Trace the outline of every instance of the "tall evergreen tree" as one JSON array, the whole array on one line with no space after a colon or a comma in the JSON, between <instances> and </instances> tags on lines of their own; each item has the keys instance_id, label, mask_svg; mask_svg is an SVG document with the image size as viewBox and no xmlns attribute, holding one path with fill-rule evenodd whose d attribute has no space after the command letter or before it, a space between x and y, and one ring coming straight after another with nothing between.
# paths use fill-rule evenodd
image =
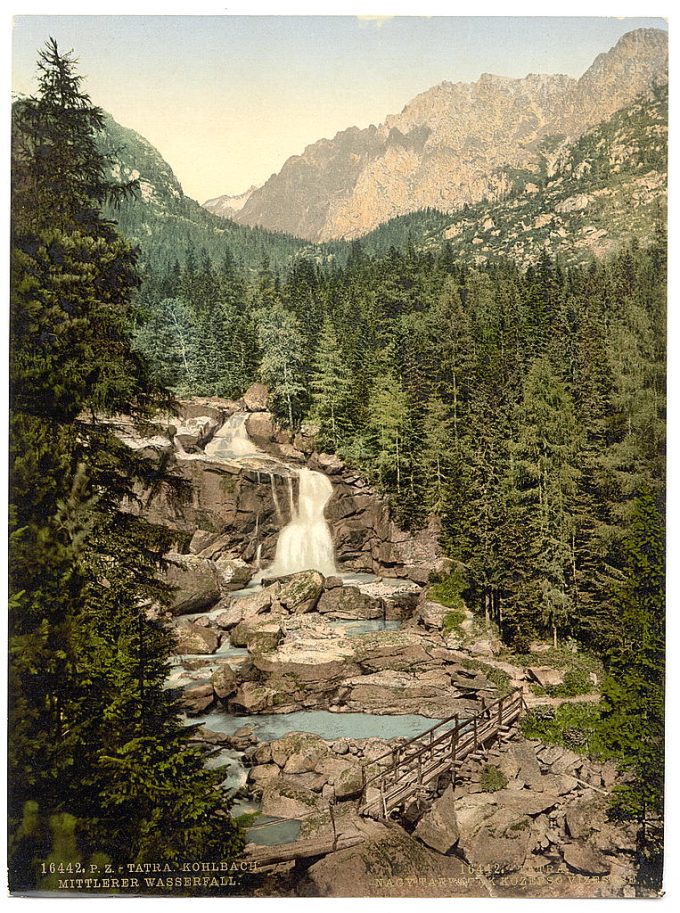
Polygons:
<instances>
[{"instance_id":1,"label":"tall evergreen tree","mask_svg":"<svg viewBox=\"0 0 680 913\"><path fill-rule=\"evenodd\" d=\"M111 164L99 153L95 140L103 115L82 91L74 60L50 41L41 55L38 96L17 102L14 113L11 334L10 675L10 884L14 891L40 887L37 860L76 850L80 860L108 858L113 864L186 858L188 849L206 859L229 859L239 851L243 840L227 814L228 803L217 787L219 775L204 769L202 751L189 744L172 694L163 688L173 639L170 628L148 611L151 604L162 605L169 595L156 576L171 536L119 508L124 498L132 498L135 484L150 485L159 467L128 450L97 417L104 413L126 413L142 421L152 408L170 406L129 344L135 315L130 299L138 283L134 251L99 213L102 203L124 192L106 178Z\"/></svg>"},{"instance_id":2,"label":"tall evergreen tree","mask_svg":"<svg viewBox=\"0 0 680 913\"><path fill-rule=\"evenodd\" d=\"M665 571L665 540L663 519L650 487L645 486L635 500L632 520L625 548L624 581L613 591L613 616L616 634L607 657L608 678L604 685L606 739L609 745L623 757L623 765L632 771L632 778L616 790L614 808L622 817L634 817L649 831L646 842L651 846L658 842L658 828L663 815L664 775Z\"/></svg>"},{"instance_id":3,"label":"tall evergreen tree","mask_svg":"<svg viewBox=\"0 0 680 913\"><path fill-rule=\"evenodd\" d=\"M312 415L320 423L322 439L336 449L343 438L347 437L350 431L349 404L352 392L352 378L340 347L339 340L330 318L326 317L323 324L313 367L311 383L313 393L312 400Z\"/></svg>"}]
</instances>

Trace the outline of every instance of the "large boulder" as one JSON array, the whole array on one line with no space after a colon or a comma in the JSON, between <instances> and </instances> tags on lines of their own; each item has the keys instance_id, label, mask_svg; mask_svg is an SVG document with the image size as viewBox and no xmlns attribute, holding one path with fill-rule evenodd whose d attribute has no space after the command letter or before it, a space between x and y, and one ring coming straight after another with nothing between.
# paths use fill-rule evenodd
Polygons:
<instances>
[{"instance_id":1,"label":"large boulder","mask_svg":"<svg viewBox=\"0 0 680 913\"><path fill-rule=\"evenodd\" d=\"M215 696L213 692L213 687L209 684L205 684L187 688L183 691L181 701L182 707L186 710L187 714L192 716L202 713L212 705Z\"/></svg>"},{"instance_id":2,"label":"large boulder","mask_svg":"<svg viewBox=\"0 0 680 913\"><path fill-rule=\"evenodd\" d=\"M235 695L230 701L230 708L238 710L242 710L248 713L259 713L269 709L273 706L275 692L271 689L261 684L254 682L243 682L239 687Z\"/></svg>"},{"instance_id":3,"label":"large boulder","mask_svg":"<svg viewBox=\"0 0 680 913\"><path fill-rule=\"evenodd\" d=\"M231 632L230 638L233 646L240 647L246 647L253 655L265 654L276 649L283 637L283 631L280 616L268 615L264 616L257 616L241 621Z\"/></svg>"},{"instance_id":4,"label":"large boulder","mask_svg":"<svg viewBox=\"0 0 680 913\"><path fill-rule=\"evenodd\" d=\"M337 801L341 801L359 798L363 793L364 780L362 768L361 764L353 764L348 762L346 766L335 775L333 785L334 794Z\"/></svg>"},{"instance_id":5,"label":"large boulder","mask_svg":"<svg viewBox=\"0 0 680 913\"><path fill-rule=\"evenodd\" d=\"M487 869L492 866L507 873L521 869L531 848L532 843L531 818L505 806L497 801L498 793L492 794L480 793L461 797L455 801L455 814L459 832L458 849L465 859L473 866Z\"/></svg>"},{"instance_id":6,"label":"large boulder","mask_svg":"<svg viewBox=\"0 0 680 913\"><path fill-rule=\"evenodd\" d=\"M242 558L226 555L214 559L214 563L217 570L222 587L228 591L238 590L247 586L253 575L253 571Z\"/></svg>"},{"instance_id":7,"label":"large boulder","mask_svg":"<svg viewBox=\"0 0 680 913\"><path fill-rule=\"evenodd\" d=\"M532 666L527 669L529 674L541 687L545 688L557 686L563 684L564 680L564 671L549 667Z\"/></svg>"},{"instance_id":8,"label":"large boulder","mask_svg":"<svg viewBox=\"0 0 680 913\"><path fill-rule=\"evenodd\" d=\"M174 440L179 447L186 452L190 452L203 446L209 439L214 431L218 426L218 422L214 417L204 415L185 419L177 428Z\"/></svg>"},{"instance_id":9,"label":"large boulder","mask_svg":"<svg viewBox=\"0 0 680 913\"><path fill-rule=\"evenodd\" d=\"M212 561L193 555L172 554L167 556L168 562L165 572L165 579L174 589L170 608L173 615L196 613L217 603L221 595L218 571Z\"/></svg>"},{"instance_id":10,"label":"large boulder","mask_svg":"<svg viewBox=\"0 0 680 913\"><path fill-rule=\"evenodd\" d=\"M586 839L597 829L599 821L599 813L598 803L585 799L578 802L572 803L567 807L565 819L565 824L568 835L575 839Z\"/></svg>"},{"instance_id":11,"label":"large boulder","mask_svg":"<svg viewBox=\"0 0 680 913\"><path fill-rule=\"evenodd\" d=\"M191 623L178 624L174 631L175 641L175 650L177 654L182 655L194 654L205 655L214 653L219 644L219 639L213 630Z\"/></svg>"},{"instance_id":12,"label":"large boulder","mask_svg":"<svg viewBox=\"0 0 680 913\"><path fill-rule=\"evenodd\" d=\"M224 664L214 671L211 677L211 685L216 696L223 700L235 694L239 685L239 679L229 665Z\"/></svg>"},{"instance_id":13,"label":"large boulder","mask_svg":"<svg viewBox=\"0 0 680 913\"><path fill-rule=\"evenodd\" d=\"M564 861L571 870L579 874L590 876L604 876L610 874L611 866L602 853L588 844L576 842L564 845L563 850Z\"/></svg>"},{"instance_id":14,"label":"large boulder","mask_svg":"<svg viewBox=\"0 0 680 913\"><path fill-rule=\"evenodd\" d=\"M454 890L456 896L476 896L487 894L487 890L474 874L466 871L463 862L452 857L443 857L413 839L402 829L392 824L386 825L376 822L362 821L355 824L355 833L361 831L365 839L357 845L329 854L311 866L307 872L308 885L306 892L313 896L332 897L440 897ZM353 823L350 819L345 826L345 832L349 832Z\"/></svg>"},{"instance_id":15,"label":"large boulder","mask_svg":"<svg viewBox=\"0 0 680 913\"><path fill-rule=\"evenodd\" d=\"M529 742L521 741L513 744L509 747L507 753L509 757L515 761L518 769L516 777L528 787L533 790L542 791L544 786L541 770L534 748Z\"/></svg>"},{"instance_id":16,"label":"large boulder","mask_svg":"<svg viewBox=\"0 0 680 913\"><path fill-rule=\"evenodd\" d=\"M246 428L248 435L255 445L262 448L267 448L274 440L276 436L276 428L273 417L270 412L261 411L250 414L246 420Z\"/></svg>"},{"instance_id":17,"label":"large boulder","mask_svg":"<svg viewBox=\"0 0 680 913\"><path fill-rule=\"evenodd\" d=\"M496 803L502 808L509 810L522 816L534 817L548 811L556 806L559 801L559 797L556 793L548 792L539 792L523 789L516 790L508 789L502 789L493 793L493 797Z\"/></svg>"},{"instance_id":18,"label":"large boulder","mask_svg":"<svg viewBox=\"0 0 680 913\"><path fill-rule=\"evenodd\" d=\"M214 617L214 624L222 630L229 630L239 624L243 619L243 614L237 603L231 605L219 614Z\"/></svg>"},{"instance_id":19,"label":"large boulder","mask_svg":"<svg viewBox=\"0 0 680 913\"><path fill-rule=\"evenodd\" d=\"M459 837L459 831L455 811L456 798L453 787L449 787L439 799L434 802L430 811L421 818L414 833L419 840L439 853L445 855L451 851L458 841Z\"/></svg>"},{"instance_id":20,"label":"large boulder","mask_svg":"<svg viewBox=\"0 0 680 913\"><path fill-rule=\"evenodd\" d=\"M426 627L432 629L441 630L446 616L450 611L450 609L439 603L428 600L423 600L418 608L418 620Z\"/></svg>"},{"instance_id":21,"label":"large boulder","mask_svg":"<svg viewBox=\"0 0 680 913\"><path fill-rule=\"evenodd\" d=\"M271 764L256 765L251 768L248 773L248 781L256 788L262 789L265 784L275 779L279 776L280 772L279 768L275 764Z\"/></svg>"},{"instance_id":22,"label":"large boulder","mask_svg":"<svg viewBox=\"0 0 680 913\"><path fill-rule=\"evenodd\" d=\"M343 637L321 637L310 635L309 637L301 636L286 640L270 651L260 650L254 653L253 661L256 668L277 680L288 679L298 687L302 684L320 683L325 687L331 689L347 674L359 674L359 668L354 662L354 649L350 640Z\"/></svg>"},{"instance_id":23,"label":"large boulder","mask_svg":"<svg viewBox=\"0 0 680 913\"><path fill-rule=\"evenodd\" d=\"M276 599L283 609L292 614L303 614L311 611L315 608L324 589L324 577L320 572L313 570L307 570L281 579L277 585Z\"/></svg>"},{"instance_id":24,"label":"large boulder","mask_svg":"<svg viewBox=\"0 0 680 913\"><path fill-rule=\"evenodd\" d=\"M383 618L383 609L380 603L372 597L360 591L358 587L352 586L343 586L325 590L318 601L317 611L335 619L346 620Z\"/></svg>"},{"instance_id":25,"label":"large boulder","mask_svg":"<svg viewBox=\"0 0 680 913\"><path fill-rule=\"evenodd\" d=\"M319 765L329 757L329 749L325 741L318 735L302 732L291 732L270 743L272 761L280 767L285 768L287 773L299 773L316 770Z\"/></svg>"},{"instance_id":26,"label":"large boulder","mask_svg":"<svg viewBox=\"0 0 680 913\"><path fill-rule=\"evenodd\" d=\"M252 412L267 411L269 400L269 393L268 389L265 385L255 382L246 391L243 396L243 401L248 411Z\"/></svg>"},{"instance_id":27,"label":"large boulder","mask_svg":"<svg viewBox=\"0 0 680 913\"><path fill-rule=\"evenodd\" d=\"M261 814L274 817L290 819L303 818L316 811L327 809L328 803L318 793L298 784L286 777L280 776L265 783L261 803Z\"/></svg>"},{"instance_id":28,"label":"large boulder","mask_svg":"<svg viewBox=\"0 0 680 913\"><path fill-rule=\"evenodd\" d=\"M442 718L456 711L463 713L471 706L471 702L460 700L457 692L450 685L449 677L445 672L436 670L415 674L402 671L384 670L372 674L352 677L343 681L338 689L338 697L350 711L396 714L412 713Z\"/></svg>"},{"instance_id":29,"label":"large boulder","mask_svg":"<svg viewBox=\"0 0 680 913\"><path fill-rule=\"evenodd\" d=\"M266 612L271 608L272 598L271 589L264 589L250 595L233 600L225 614L227 617L218 616L220 626L232 626L231 619L239 617L235 624L240 623L240 621L251 619Z\"/></svg>"}]
</instances>

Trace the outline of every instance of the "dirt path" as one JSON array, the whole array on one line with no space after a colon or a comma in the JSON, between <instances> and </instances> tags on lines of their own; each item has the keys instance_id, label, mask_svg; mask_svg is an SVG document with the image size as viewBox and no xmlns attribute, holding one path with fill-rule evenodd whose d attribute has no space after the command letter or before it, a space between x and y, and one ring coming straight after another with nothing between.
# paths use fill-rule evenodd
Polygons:
<instances>
[{"instance_id":1,"label":"dirt path","mask_svg":"<svg viewBox=\"0 0 680 913\"><path fill-rule=\"evenodd\" d=\"M529 708L541 705L558 706L567 703L598 703L601 696L599 692L592 692L585 694L573 696L564 696L554 697L546 695L538 695L533 693L527 680L527 672L525 667L518 666L492 657L478 657L459 649L451 649L450 653L463 660L473 660L504 672L510 677L511 686L522 688L526 704Z\"/></svg>"}]
</instances>

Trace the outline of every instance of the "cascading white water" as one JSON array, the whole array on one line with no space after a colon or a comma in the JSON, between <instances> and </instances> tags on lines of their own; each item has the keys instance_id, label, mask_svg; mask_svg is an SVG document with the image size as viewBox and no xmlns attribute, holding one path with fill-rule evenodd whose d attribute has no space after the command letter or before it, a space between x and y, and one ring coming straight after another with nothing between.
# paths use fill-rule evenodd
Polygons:
<instances>
[{"instance_id":1,"label":"cascading white water","mask_svg":"<svg viewBox=\"0 0 680 913\"><path fill-rule=\"evenodd\" d=\"M326 577L337 574L332 536L324 514L325 508L333 493L332 483L325 475L306 468L298 470L299 487L297 508L291 501L292 518L279 535L273 564L262 574L268 578L282 576L309 569L321 571Z\"/></svg>"},{"instance_id":2,"label":"cascading white water","mask_svg":"<svg viewBox=\"0 0 680 913\"><path fill-rule=\"evenodd\" d=\"M253 581L266 577L283 576L300 571L312 569L320 571L326 576L337 574L332 536L324 514L325 508L333 493L332 483L324 474L304 468L295 471L299 484L297 506L295 502L292 479L288 475L288 492L291 518L280 532L272 565L264 570L259 569ZM231 415L206 446L205 453L212 460L239 463L252 468L253 464L259 465L264 458L269 464L282 462L262 451L249 437L246 425L248 413L238 412ZM270 479L273 501L277 516L282 522L282 515L274 474L270 469L264 468ZM262 543L257 543L258 566ZM259 537L259 521L258 517L255 538ZM286 465L288 473L292 469Z\"/></svg>"},{"instance_id":3,"label":"cascading white water","mask_svg":"<svg viewBox=\"0 0 680 913\"><path fill-rule=\"evenodd\" d=\"M249 437L246 428L247 413L237 412L230 416L224 424L215 434L212 439L205 447L205 454L216 461L220 459L238 461L239 458L255 456L261 456L262 452Z\"/></svg>"}]
</instances>

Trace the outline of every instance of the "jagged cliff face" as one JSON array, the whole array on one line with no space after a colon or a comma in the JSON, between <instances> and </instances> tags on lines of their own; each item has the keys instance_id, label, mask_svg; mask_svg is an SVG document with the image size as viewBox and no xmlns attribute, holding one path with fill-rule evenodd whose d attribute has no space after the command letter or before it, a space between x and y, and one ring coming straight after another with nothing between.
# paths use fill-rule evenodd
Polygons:
<instances>
[{"instance_id":1,"label":"jagged cliff face","mask_svg":"<svg viewBox=\"0 0 680 913\"><path fill-rule=\"evenodd\" d=\"M600 55L578 81L562 75L531 75L519 80L484 74L476 83L443 83L414 98L399 115L390 116L379 127L351 128L307 147L302 155L293 157L259 189L254 191L233 218L245 225L259 225L315 241L357 237L393 217L430 206L450 212L505 190L505 178L497 172L502 165L525 167L538 158L538 148L545 137L558 135L572 140L587 129L603 121L656 83L667 81L667 34L657 29L643 29L628 33L608 53Z\"/></svg>"}]
</instances>

